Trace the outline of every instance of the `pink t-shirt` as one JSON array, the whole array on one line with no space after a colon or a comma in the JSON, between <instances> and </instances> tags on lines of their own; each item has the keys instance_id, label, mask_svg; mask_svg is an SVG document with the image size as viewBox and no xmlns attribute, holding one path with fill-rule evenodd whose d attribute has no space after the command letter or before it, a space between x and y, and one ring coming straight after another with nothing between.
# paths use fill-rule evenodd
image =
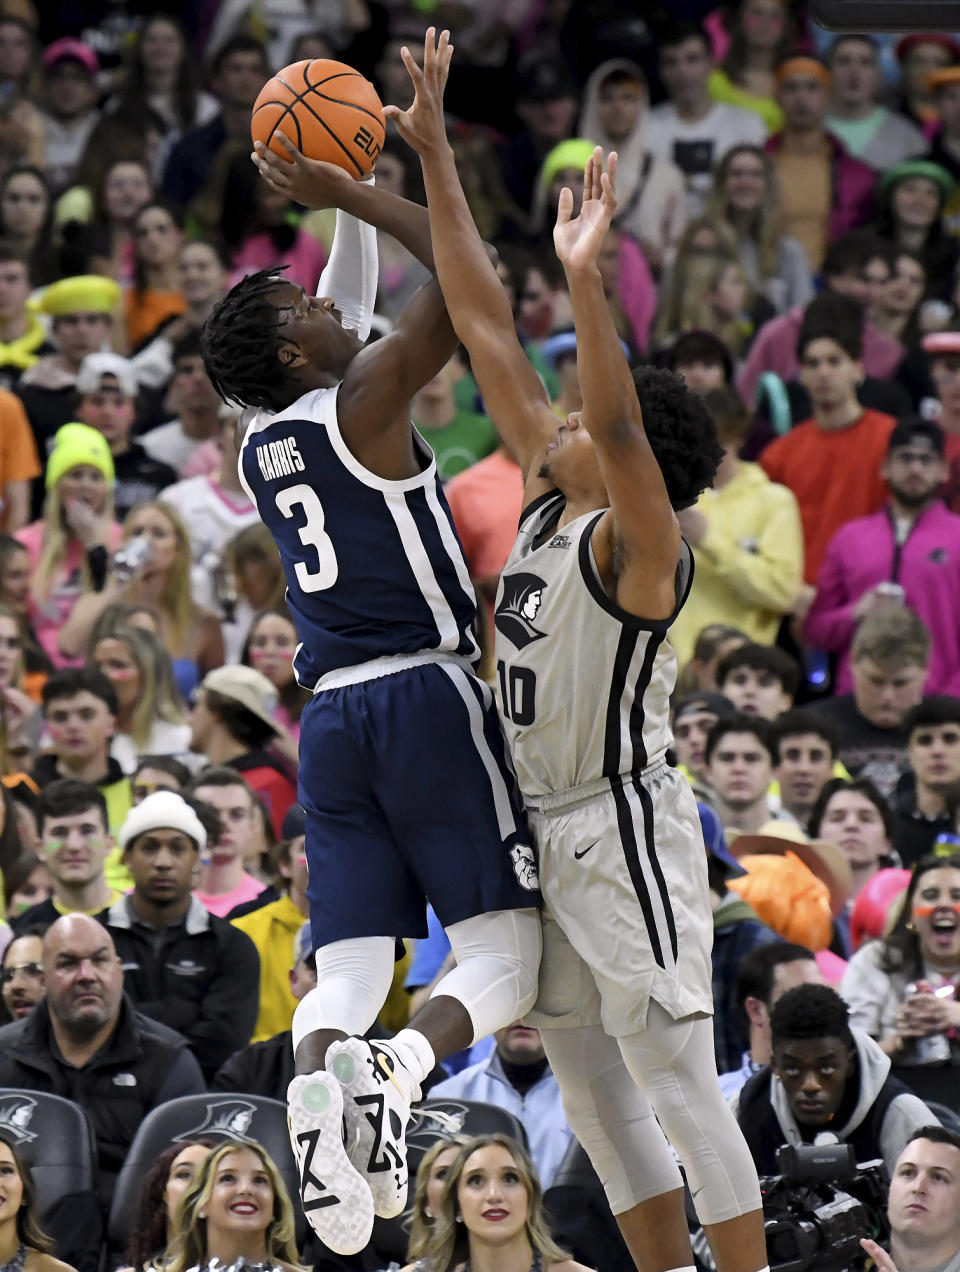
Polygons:
<instances>
[{"instance_id":1,"label":"pink t-shirt","mask_svg":"<svg viewBox=\"0 0 960 1272\"><path fill-rule=\"evenodd\" d=\"M288 266L285 279L303 287L309 295L315 294L320 275L326 263L327 253L319 241L306 231L299 230L292 246L284 254L279 254L269 235L265 233L255 234L245 241L232 258L233 269L230 280L231 286L248 274L279 264Z\"/></svg>"},{"instance_id":2,"label":"pink t-shirt","mask_svg":"<svg viewBox=\"0 0 960 1272\"><path fill-rule=\"evenodd\" d=\"M79 540L72 538L67 541L65 555L53 576L47 596L40 601L31 593L29 604L29 617L39 644L56 668L83 665L83 658L66 658L58 649L57 638L78 599L84 593L83 570L86 552ZM34 575L42 553L46 522L38 520L16 532L15 537L27 550L32 578ZM111 523L106 544L109 553L113 553L120 544L122 531L119 523Z\"/></svg>"},{"instance_id":3,"label":"pink t-shirt","mask_svg":"<svg viewBox=\"0 0 960 1272\"><path fill-rule=\"evenodd\" d=\"M195 890L193 894L209 912L220 917L224 917L237 906L253 900L265 889L266 885L249 874L244 873L241 883L228 892L214 895Z\"/></svg>"}]
</instances>

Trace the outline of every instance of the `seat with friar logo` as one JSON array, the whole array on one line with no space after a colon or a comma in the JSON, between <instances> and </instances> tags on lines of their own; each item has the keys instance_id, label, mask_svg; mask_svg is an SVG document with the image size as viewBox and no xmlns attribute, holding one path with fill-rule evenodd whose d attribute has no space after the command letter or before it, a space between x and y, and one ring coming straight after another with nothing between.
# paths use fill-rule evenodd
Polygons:
<instances>
[{"instance_id":1,"label":"seat with friar logo","mask_svg":"<svg viewBox=\"0 0 960 1272\"><path fill-rule=\"evenodd\" d=\"M403 1214L392 1219L375 1219L371 1245L384 1266L392 1259L405 1264L409 1232L409 1224L415 1192L417 1172L424 1154L439 1138L453 1141L456 1137L500 1133L508 1135L527 1147L526 1132L521 1122L511 1113L495 1105L480 1102L438 1097L424 1101L413 1109L406 1131L407 1162L410 1181L406 1208Z\"/></svg>"},{"instance_id":2,"label":"seat with friar logo","mask_svg":"<svg viewBox=\"0 0 960 1272\"><path fill-rule=\"evenodd\" d=\"M94 1135L86 1114L80 1106L58 1095L25 1089L0 1088L0 1135L11 1144L31 1171L36 1191L36 1213L41 1225L55 1242L54 1255L82 1272L90 1272L97 1267L102 1230L96 1192L97 1171Z\"/></svg>"},{"instance_id":3,"label":"seat with friar logo","mask_svg":"<svg viewBox=\"0 0 960 1272\"><path fill-rule=\"evenodd\" d=\"M281 1101L254 1095L213 1092L208 1094L185 1096L165 1103L152 1110L141 1124L131 1145L118 1178L111 1206L108 1229L111 1250L121 1252L127 1247L143 1181L160 1152L175 1142L201 1140L216 1144L226 1140L234 1140L241 1144L253 1142L261 1145L271 1157L284 1181L294 1207L298 1248L302 1248L308 1231L299 1200L297 1171L288 1136L286 1105Z\"/></svg>"}]
</instances>

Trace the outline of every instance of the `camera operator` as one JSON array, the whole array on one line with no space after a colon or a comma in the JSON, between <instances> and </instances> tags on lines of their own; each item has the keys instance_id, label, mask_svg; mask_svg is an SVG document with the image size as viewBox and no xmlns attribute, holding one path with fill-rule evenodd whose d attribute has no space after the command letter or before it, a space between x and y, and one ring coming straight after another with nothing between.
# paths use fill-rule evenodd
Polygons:
<instances>
[{"instance_id":1,"label":"camera operator","mask_svg":"<svg viewBox=\"0 0 960 1272\"><path fill-rule=\"evenodd\" d=\"M770 1019L772 1063L750 1078L741 1092L736 1113L760 1175L777 1175L776 1151L783 1144L840 1142L851 1144L859 1163L882 1157L891 1172L902 1148L920 1128L938 1123L928 1107L902 1083L889 1076L890 1061L873 1039L849 1025L849 1008L836 991L826 986L806 984L786 992L774 1006Z\"/></svg>"},{"instance_id":2,"label":"camera operator","mask_svg":"<svg viewBox=\"0 0 960 1272\"><path fill-rule=\"evenodd\" d=\"M899 1156L890 1183L887 1212L891 1233L889 1254L873 1240L862 1239L861 1246L873 1259L879 1272L960 1272L960 1134L938 1125L930 1125L916 1131Z\"/></svg>"}]
</instances>

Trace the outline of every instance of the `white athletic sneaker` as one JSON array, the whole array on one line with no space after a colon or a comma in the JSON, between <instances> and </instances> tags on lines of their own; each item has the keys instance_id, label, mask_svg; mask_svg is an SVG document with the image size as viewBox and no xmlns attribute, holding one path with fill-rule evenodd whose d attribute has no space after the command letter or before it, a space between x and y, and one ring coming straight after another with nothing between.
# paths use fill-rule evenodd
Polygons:
<instances>
[{"instance_id":1,"label":"white athletic sneaker","mask_svg":"<svg viewBox=\"0 0 960 1272\"><path fill-rule=\"evenodd\" d=\"M376 1215L383 1218L392 1218L402 1213L406 1204L408 1179L405 1134L411 1103L420 1099L420 1086L388 1043L353 1037L330 1045L326 1054L327 1071L335 1075L343 1088L347 1154L369 1185Z\"/></svg>"},{"instance_id":2,"label":"white athletic sneaker","mask_svg":"<svg viewBox=\"0 0 960 1272\"><path fill-rule=\"evenodd\" d=\"M343 1093L339 1083L330 1073L320 1071L295 1077L288 1087L287 1098L289 1133L298 1168L301 1201L306 1219L323 1243L336 1254L349 1255L359 1252L370 1242L375 1212L371 1191L365 1179L352 1165L344 1145Z\"/></svg>"}]
</instances>

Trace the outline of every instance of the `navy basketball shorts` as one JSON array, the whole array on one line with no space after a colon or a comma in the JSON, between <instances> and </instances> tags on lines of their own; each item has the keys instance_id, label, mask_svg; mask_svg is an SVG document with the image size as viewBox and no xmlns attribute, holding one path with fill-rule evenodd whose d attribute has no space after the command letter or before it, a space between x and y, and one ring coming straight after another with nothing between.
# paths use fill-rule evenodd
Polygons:
<instances>
[{"instance_id":1,"label":"navy basketball shorts","mask_svg":"<svg viewBox=\"0 0 960 1272\"><path fill-rule=\"evenodd\" d=\"M535 862L520 797L489 687L456 663L438 662L409 667L382 677L319 692L308 703L301 718L299 796L306 813L305 840L309 877L308 894L314 949L338 940L370 936L427 937L426 900L430 901L443 927L492 911L537 907L539 900Z\"/></svg>"}]
</instances>

